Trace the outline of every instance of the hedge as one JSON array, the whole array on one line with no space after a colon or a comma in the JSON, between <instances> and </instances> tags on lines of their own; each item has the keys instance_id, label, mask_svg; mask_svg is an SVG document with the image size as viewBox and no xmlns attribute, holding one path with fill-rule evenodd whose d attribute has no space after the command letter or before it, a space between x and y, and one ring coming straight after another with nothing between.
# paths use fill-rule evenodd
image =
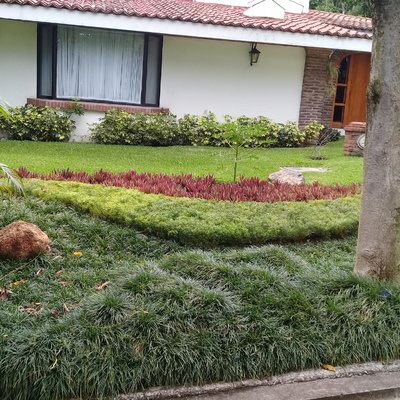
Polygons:
<instances>
[{"instance_id":1,"label":"hedge","mask_svg":"<svg viewBox=\"0 0 400 400\"><path fill-rule=\"evenodd\" d=\"M212 247L220 245L247 245L300 240L315 238L342 237L357 231L360 202L360 195L331 200L320 200L305 202L280 202L276 203L234 202L169 197L162 195L146 194L136 190L98 185L91 185L75 182L62 182L35 180L29 180L25 185L27 192L46 200L58 200L85 210L94 215L138 228L145 233L162 238L174 240L182 244L203 247Z\"/></svg>"}]
</instances>

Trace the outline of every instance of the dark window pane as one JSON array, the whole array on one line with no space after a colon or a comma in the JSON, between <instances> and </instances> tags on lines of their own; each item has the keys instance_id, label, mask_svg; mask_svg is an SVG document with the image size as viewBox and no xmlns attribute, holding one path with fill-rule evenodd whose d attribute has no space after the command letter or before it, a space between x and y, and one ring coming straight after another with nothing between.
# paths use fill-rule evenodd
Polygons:
<instances>
[{"instance_id":1,"label":"dark window pane","mask_svg":"<svg viewBox=\"0 0 400 400\"><path fill-rule=\"evenodd\" d=\"M41 53L39 57L39 96L52 97L52 76L53 54L52 55L53 47L53 26L47 25L42 25L39 34L39 39L40 41L39 46L41 50Z\"/></svg>"},{"instance_id":2,"label":"dark window pane","mask_svg":"<svg viewBox=\"0 0 400 400\"><path fill-rule=\"evenodd\" d=\"M343 83L343 84L347 83L349 66L350 56L346 57L341 61L338 77L338 83Z\"/></svg>"},{"instance_id":3,"label":"dark window pane","mask_svg":"<svg viewBox=\"0 0 400 400\"><path fill-rule=\"evenodd\" d=\"M344 106L336 106L334 107L333 120L335 122L343 122L343 120Z\"/></svg>"},{"instance_id":4,"label":"dark window pane","mask_svg":"<svg viewBox=\"0 0 400 400\"><path fill-rule=\"evenodd\" d=\"M345 103L346 86L337 86L336 92L335 103Z\"/></svg>"},{"instance_id":5,"label":"dark window pane","mask_svg":"<svg viewBox=\"0 0 400 400\"><path fill-rule=\"evenodd\" d=\"M160 37L153 36L149 36L148 41L148 58L147 65L146 88L145 104L158 105L159 78L160 54L161 41Z\"/></svg>"}]
</instances>

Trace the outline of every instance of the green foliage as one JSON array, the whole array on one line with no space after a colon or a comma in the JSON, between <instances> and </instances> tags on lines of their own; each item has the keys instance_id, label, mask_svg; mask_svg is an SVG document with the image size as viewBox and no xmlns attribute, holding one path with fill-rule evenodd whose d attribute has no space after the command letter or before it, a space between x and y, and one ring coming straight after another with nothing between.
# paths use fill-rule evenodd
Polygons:
<instances>
[{"instance_id":1,"label":"green foliage","mask_svg":"<svg viewBox=\"0 0 400 400\"><path fill-rule=\"evenodd\" d=\"M75 127L74 123L71 119L71 115L75 113L81 114L80 107L66 110L47 107L42 107L26 104L27 105L14 108L10 108L10 112L11 118L6 118L0 114L0 129L4 130L8 135L10 139L17 140L44 141L68 141Z\"/></svg>"},{"instance_id":2,"label":"green foliage","mask_svg":"<svg viewBox=\"0 0 400 400\"><path fill-rule=\"evenodd\" d=\"M3 177L7 180L5 184L1 179L0 182L0 195L5 193L9 195L15 194L19 194L24 195L24 192L21 180L17 173L6 165L0 162L0 172L1 170L0 178ZM12 120L8 109L9 105L0 97L0 114L7 121Z\"/></svg>"},{"instance_id":3,"label":"green foliage","mask_svg":"<svg viewBox=\"0 0 400 400\"><path fill-rule=\"evenodd\" d=\"M315 121L306 126L303 132L304 138L304 142L309 142L316 138L317 138L322 135L322 136L326 136L328 134L323 134L324 130L326 133L327 127ZM333 131L336 135L336 131L340 136L340 132L337 130L331 130L329 134L332 139L332 141L334 136ZM338 140L338 137L337 139L334 140Z\"/></svg>"},{"instance_id":4,"label":"green foliage","mask_svg":"<svg viewBox=\"0 0 400 400\"><path fill-rule=\"evenodd\" d=\"M236 182L237 174L237 166L239 159L239 149L242 147L254 146L256 143L260 145L265 144L269 145L276 143L277 139L268 138L268 132L267 127L262 120L249 118L243 116L236 119L229 116L225 116L225 122L221 125L222 129L221 133L215 135L215 137L221 140L221 145L225 144L234 150L235 154L234 159L234 164L233 181Z\"/></svg>"},{"instance_id":5,"label":"green foliage","mask_svg":"<svg viewBox=\"0 0 400 400\"><path fill-rule=\"evenodd\" d=\"M16 198L0 203L0 227L20 218L37 224L52 238L53 255L41 255L31 262L0 261L0 284L10 288L10 283L25 279L24 283L13 287L9 300L0 300L0 391L3 400L67 400L71 399L100 400L159 386L177 386L258 378L311 368L318 368L323 364L342 365L374 361L386 362L400 357L400 288L388 282L378 282L355 276L352 271L356 242L355 236L342 240L310 241L282 246L270 245L240 249L216 249L210 251L182 248L170 242L143 236L133 229L93 217L56 202L44 202L31 197L23 200ZM97 291L98 283L109 281L109 286ZM383 289L391 293L391 299L381 295ZM83 253L78 257L72 254L77 249Z\"/></svg>"},{"instance_id":6,"label":"green foliage","mask_svg":"<svg viewBox=\"0 0 400 400\"><path fill-rule=\"evenodd\" d=\"M166 146L179 145L210 146L228 146L231 141L224 140L224 132L231 132L246 138L243 142L243 147L270 147L274 145L282 147L294 147L318 134L319 123L313 123L302 133L296 123L290 121L285 124L278 124L265 117L258 117L252 118L244 116L236 118L225 116L224 122L219 122L214 114L209 112L203 116L187 115L177 121L175 116L169 113L151 114L145 114L141 113L129 114L121 110L109 110L99 122L90 125L91 138L95 143L108 144Z\"/></svg>"},{"instance_id":7,"label":"green foliage","mask_svg":"<svg viewBox=\"0 0 400 400\"><path fill-rule=\"evenodd\" d=\"M169 113L156 113L150 114L138 113L130 114L120 110L110 110L101 118L99 123L90 124L91 138L94 142L104 144L142 145L153 146L166 146L176 144L183 144L180 135L175 116Z\"/></svg>"},{"instance_id":8,"label":"green foliage","mask_svg":"<svg viewBox=\"0 0 400 400\"><path fill-rule=\"evenodd\" d=\"M364 16L371 17L371 11L370 6L368 0L310 0L310 8L314 9L346 14Z\"/></svg>"},{"instance_id":9,"label":"green foliage","mask_svg":"<svg viewBox=\"0 0 400 400\"><path fill-rule=\"evenodd\" d=\"M282 241L303 240L310 237L326 237L343 236L356 231L358 226L359 196L342 198L335 200L324 200L305 202L260 203L254 202L231 202L169 197L161 195L145 194L136 190L96 185L90 185L73 182L34 181L26 187L29 192L46 200L59 200L78 207L96 215L140 229L147 233L161 238L172 239L184 244L199 246L238 245L258 244L273 241Z\"/></svg>"},{"instance_id":10,"label":"green foliage","mask_svg":"<svg viewBox=\"0 0 400 400\"><path fill-rule=\"evenodd\" d=\"M4 99L0 97L0 116L6 119L11 119L9 111L10 106Z\"/></svg>"},{"instance_id":11,"label":"green foliage","mask_svg":"<svg viewBox=\"0 0 400 400\"><path fill-rule=\"evenodd\" d=\"M3 163L0 163L0 178L3 177L7 180L4 183L3 180L0 180L0 195L4 193L10 195L15 194L24 195L24 191L22 181L16 172Z\"/></svg>"},{"instance_id":12,"label":"green foliage","mask_svg":"<svg viewBox=\"0 0 400 400\"><path fill-rule=\"evenodd\" d=\"M202 116L186 114L178 120L180 130L182 137L185 137L185 142L194 146L216 146L220 144L220 140L218 140L218 135L224 132L214 113L208 112Z\"/></svg>"}]
</instances>

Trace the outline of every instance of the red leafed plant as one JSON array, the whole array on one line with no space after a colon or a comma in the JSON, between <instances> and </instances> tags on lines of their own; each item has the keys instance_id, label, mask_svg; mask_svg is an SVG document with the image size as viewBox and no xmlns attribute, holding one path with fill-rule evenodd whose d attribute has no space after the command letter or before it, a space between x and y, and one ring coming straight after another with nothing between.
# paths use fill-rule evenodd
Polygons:
<instances>
[{"instance_id":1,"label":"red leafed plant","mask_svg":"<svg viewBox=\"0 0 400 400\"><path fill-rule=\"evenodd\" d=\"M92 174L84 172L75 172L68 170L57 170L47 175L30 172L24 167L20 167L17 171L22 178L33 178L46 180L69 181L76 181L89 184L99 184L136 189L145 193L162 194L174 197L182 197L199 198L212 200L269 202L290 201L305 201L323 199L334 199L361 193L361 186L358 182L350 185L323 185L317 182L310 184L291 185L284 183L274 183L254 177L250 178L241 177L238 182L230 183L217 183L214 176L194 177L190 174L172 175L145 173L138 173L134 171L115 173L100 170Z\"/></svg>"}]
</instances>

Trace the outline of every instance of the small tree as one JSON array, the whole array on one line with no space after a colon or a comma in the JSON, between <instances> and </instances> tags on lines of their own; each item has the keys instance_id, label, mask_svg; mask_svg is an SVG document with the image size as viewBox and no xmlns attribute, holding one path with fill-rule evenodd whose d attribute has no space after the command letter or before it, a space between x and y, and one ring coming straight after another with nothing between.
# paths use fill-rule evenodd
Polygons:
<instances>
[{"instance_id":1,"label":"small tree","mask_svg":"<svg viewBox=\"0 0 400 400\"><path fill-rule=\"evenodd\" d=\"M241 117L236 119L229 116L225 116L225 121L222 125L223 132L215 135L216 138L221 139L221 144L226 144L235 151L234 160L233 181L236 182L237 176L237 166L239 159L239 152L241 148L245 148L250 146L257 142L259 146L263 144L271 144L276 143L277 139L266 138L268 133L266 126L262 121L253 118Z\"/></svg>"}]
</instances>

